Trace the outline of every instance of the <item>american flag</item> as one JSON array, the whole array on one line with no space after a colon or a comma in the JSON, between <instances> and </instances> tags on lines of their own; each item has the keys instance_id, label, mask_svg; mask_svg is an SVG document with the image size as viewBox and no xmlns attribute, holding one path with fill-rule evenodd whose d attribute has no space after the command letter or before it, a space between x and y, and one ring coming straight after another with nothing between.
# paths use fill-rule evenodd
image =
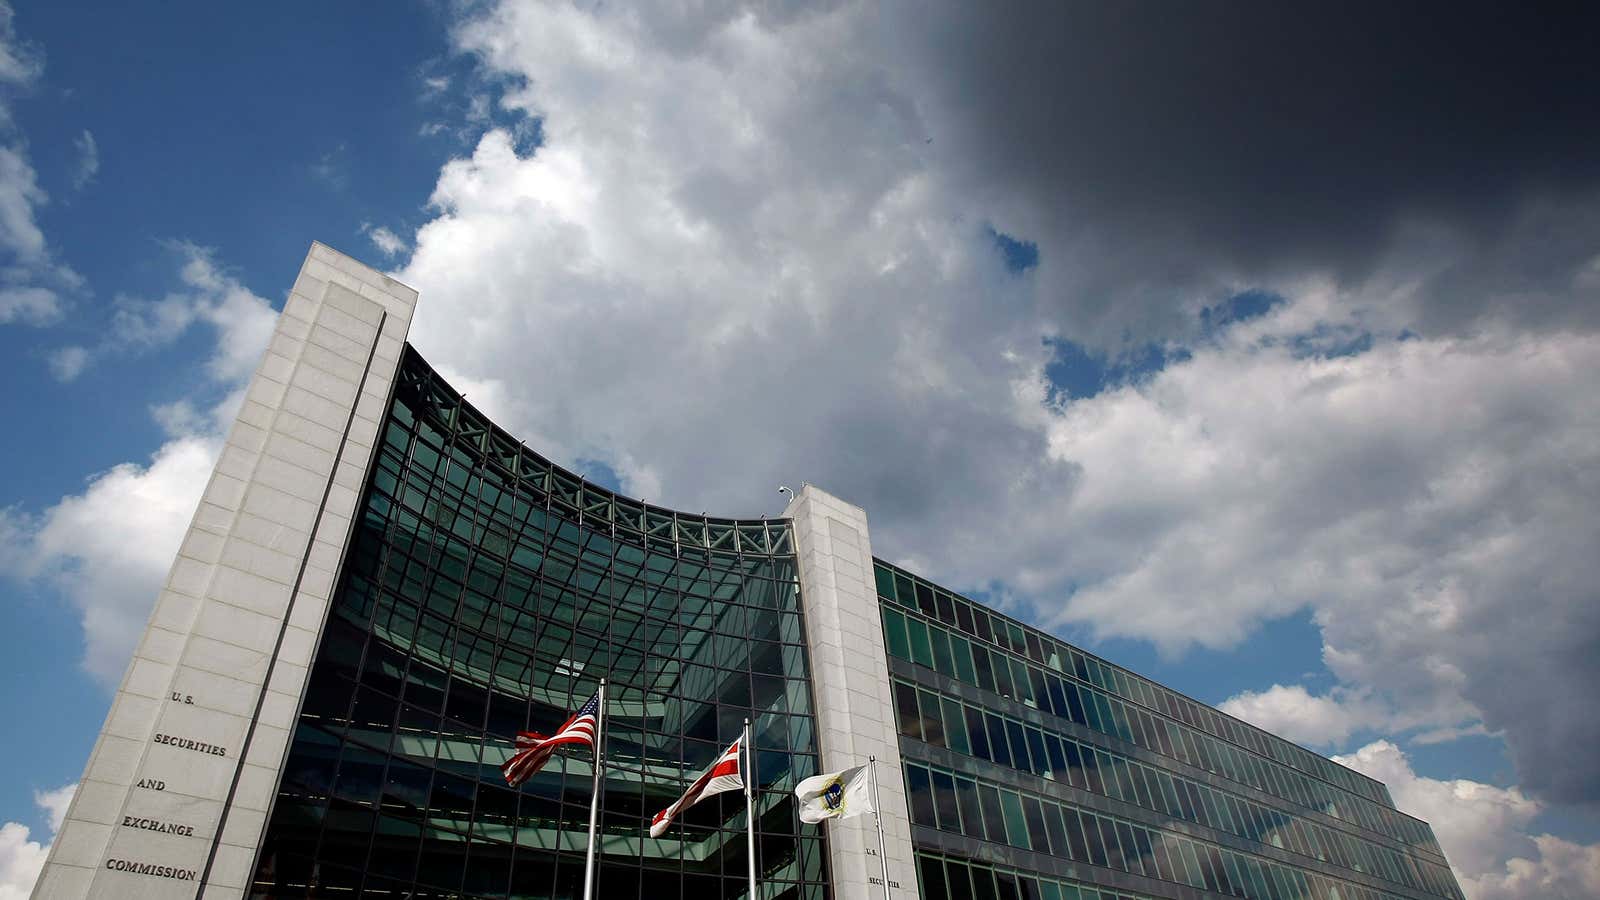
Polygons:
<instances>
[{"instance_id":1,"label":"american flag","mask_svg":"<svg viewBox=\"0 0 1600 900\"><path fill-rule=\"evenodd\" d=\"M501 766L503 775L510 786L515 787L520 785L544 766L557 747L565 745L579 745L594 746L599 708L599 693L592 697L564 724L549 738L534 732L519 732L515 740L517 751Z\"/></svg>"},{"instance_id":2,"label":"american flag","mask_svg":"<svg viewBox=\"0 0 1600 900\"><path fill-rule=\"evenodd\" d=\"M674 819L679 813L707 797L724 792L744 788L744 781L741 771L741 745L742 737L727 748L721 756L708 767L676 802L653 817L649 830L650 837L659 837L666 832Z\"/></svg>"}]
</instances>

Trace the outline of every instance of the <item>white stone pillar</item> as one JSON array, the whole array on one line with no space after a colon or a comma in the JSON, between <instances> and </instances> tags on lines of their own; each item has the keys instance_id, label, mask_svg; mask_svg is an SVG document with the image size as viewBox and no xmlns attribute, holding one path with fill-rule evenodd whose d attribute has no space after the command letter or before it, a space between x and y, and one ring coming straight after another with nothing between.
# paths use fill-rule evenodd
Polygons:
<instances>
[{"instance_id":1,"label":"white stone pillar","mask_svg":"<svg viewBox=\"0 0 1600 900\"><path fill-rule=\"evenodd\" d=\"M417 298L417 292L320 244L313 244L289 297L120 687L33 896L36 900L242 898L275 792L308 671L330 602Z\"/></svg>"},{"instance_id":2,"label":"white stone pillar","mask_svg":"<svg viewBox=\"0 0 1600 900\"><path fill-rule=\"evenodd\" d=\"M869 756L876 756L891 885L895 900L919 897L884 640L873 583L872 557L865 511L806 484L783 513L793 521L799 565L800 590L810 650L822 771L834 771L867 762ZM879 900L884 896L876 835L871 818L864 816L819 826L828 828L834 899L839 900Z\"/></svg>"}]
</instances>

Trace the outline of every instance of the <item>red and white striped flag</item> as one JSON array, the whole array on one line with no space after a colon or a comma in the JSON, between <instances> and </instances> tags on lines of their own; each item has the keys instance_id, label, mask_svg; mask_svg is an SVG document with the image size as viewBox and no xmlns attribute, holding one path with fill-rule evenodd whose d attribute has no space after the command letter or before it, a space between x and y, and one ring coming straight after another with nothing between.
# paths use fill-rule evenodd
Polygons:
<instances>
[{"instance_id":1,"label":"red and white striped flag","mask_svg":"<svg viewBox=\"0 0 1600 900\"><path fill-rule=\"evenodd\" d=\"M520 785L544 766L557 747L565 745L581 745L594 746L599 700L598 692L550 737L531 732L519 732L516 738L517 751L501 766L504 777L510 786L515 787Z\"/></svg>"},{"instance_id":2,"label":"red and white striped flag","mask_svg":"<svg viewBox=\"0 0 1600 900\"><path fill-rule=\"evenodd\" d=\"M707 797L744 787L740 763L742 738L735 741L689 788L679 799L666 809L656 814L652 820L649 830L650 837L658 837L665 832L679 813Z\"/></svg>"}]
</instances>

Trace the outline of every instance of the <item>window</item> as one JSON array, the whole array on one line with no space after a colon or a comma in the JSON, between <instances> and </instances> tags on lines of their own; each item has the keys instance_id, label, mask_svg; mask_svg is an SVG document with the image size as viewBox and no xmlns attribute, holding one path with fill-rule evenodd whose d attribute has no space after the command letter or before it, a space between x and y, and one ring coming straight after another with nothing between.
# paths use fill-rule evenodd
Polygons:
<instances>
[{"instance_id":1,"label":"window","mask_svg":"<svg viewBox=\"0 0 1600 900\"><path fill-rule=\"evenodd\" d=\"M916 689L907 683L896 681L893 685L900 735L922 740L921 717L918 709Z\"/></svg>"},{"instance_id":2,"label":"window","mask_svg":"<svg viewBox=\"0 0 1600 900\"><path fill-rule=\"evenodd\" d=\"M1126 870L1127 866L1122 849L1119 843L1114 822L1107 818L1102 817L1098 819L1099 832L1104 842L1109 866L1118 869Z\"/></svg>"},{"instance_id":3,"label":"window","mask_svg":"<svg viewBox=\"0 0 1600 900\"><path fill-rule=\"evenodd\" d=\"M986 611L974 608L973 613L976 630L976 636L985 642L993 642L994 636L991 626L991 621Z\"/></svg>"},{"instance_id":4,"label":"window","mask_svg":"<svg viewBox=\"0 0 1600 900\"><path fill-rule=\"evenodd\" d=\"M950 900L950 895L944 874L944 867L941 861L937 858L919 854L918 859L921 891L924 900Z\"/></svg>"},{"instance_id":5,"label":"window","mask_svg":"<svg viewBox=\"0 0 1600 900\"><path fill-rule=\"evenodd\" d=\"M993 762L1007 766L1013 766L1013 759L1007 743L1004 723L1001 718L992 713L983 713Z\"/></svg>"},{"instance_id":6,"label":"window","mask_svg":"<svg viewBox=\"0 0 1600 900\"><path fill-rule=\"evenodd\" d=\"M949 774L935 770L932 773L933 794L940 829L958 833L962 831L954 778Z\"/></svg>"},{"instance_id":7,"label":"window","mask_svg":"<svg viewBox=\"0 0 1600 900\"><path fill-rule=\"evenodd\" d=\"M960 703L946 696L942 701L946 743L950 750L966 755L972 755L963 711Z\"/></svg>"},{"instance_id":8,"label":"window","mask_svg":"<svg viewBox=\"0 0 1600 900\"><path fill-rule=\"evenodd\" d=\"M974 900L971 879L966 865L952 860L945 863L946 871L946 881L949 893L949 900Z\"/></svg>"},{"instance_id":9,"label":"window","mask_svg":"<svg viewBox=\"0 0 1600 900\"><path fill-rule=\"evenodd\" d=\"M1032 771L1023 727L1020 722L1007 718L1004 722L1013 757L1013 766L1022 771Z\"/></svg>"},{"instance_id":10,"label":"window","mask_svg":"<svg viewBox=\"0 0 1600 900\"><path fill-rule=\"evenodd\" d=\"M1050 760L1045 750L1044 738L1039 729L1029 726L1025 730L1027 744L1032 763L1032 773L1048 778L1053 778Z\"/></svg>"},{"instance_id":11,"label":"window","mask_svg":"<svg viewBox=\"0 0 1600 900\"><path fill-rule=\"evenodd\" d=\"M955 668L955 677L968 684L978 684L973 659L971 646L967 640L953 633L950 637L951 645L951 651Z\"/></svg>"},{"instance_id":12,"label":"window","mask_svg":"<svg viewBox=\"0 0 1600 900\"><path fill-rule=\"evenodd\" d=\"M905 769L907 781L911 816L914 823L934 828L938 827L929 771L921 766L907 765Z\"/></svg>"},{"instance_id":13,"label":"window","mask_svg":"<svg viewBox=\"0 0 1600 900\"><path fill-rule=\"evenodd\" d=\"M928 634L928 626L921 620L908 617L907 621L911 648L911 658L913 662L932 669L933 661L931 643Z\"/></svg>"},{"instance_id":14,"label":"window","mask_svg":"<svg viewBox=\"0 0 1600 900\"><path fill-rule=\"evenodd\" d=\"M1067 767L1065 755L1063 749L1063 740L1053 733L1044 733L1044 740L1050 765L1050 772L1048 776L1054 780L1067 780L1068 776L1066 771Z\"/></svg>"},{"instance_id":15,"label":"window","mask_svg":"<svg viewBox=\"0 0 1600 900\"><path fill-rule=\"evenodd\" d=\"M906 631L905 617L900 613L886 606L881 606L881 611L885 633L886 641L890 655L903 659L911 660L911 653Z\"/></svg>"},{"instance_id":16,"label":"window","mask_svg":"<svg viewBox=\"0 0 1600 900\"><path fill-rule=\"evenodd\" d=\"M989 651L995 684L995 691L1005 697L1010 698L1017 698L1017 692L1011 683L1011 673L1008 658L998 651Z\"/></svg>"},{"instance_id":17,"label":"window","mask_svg":"<svg viewBox=\"0 0 1600 900\"><path fill-rule=\"evenodd\" d=\"M1072 858L1072 853L1062 824L1061 807L1047 800L1042 802L1042 811L1045 827L1045 832L1049 840L1052 854L1062 858Z\"/></svg>"},{"instance_id":18,"label":"window","mask_svg":"<svg viewBox=\"0 0 1600 900\"><path fill-rule=\"evenodd\" d=\"M930 631L935 669L942 674L955 676L955 667L949 644L948 634L942 629L930 627Z\"/></svg>"},{"instance_id":19,"label":"window","mask_svg":"<svg viewBox=\"0 0 1600 900\"><path fill-rule=\"evenodd\" d=\"M923 740L936 746L945 747L945 741L940 699L937 695L925 690L918 690L920 700Z\"/></svg>"},{"instance_id":20,"label":"window","mask_svg":"<svg viewBox=\"0 0 1600 900\"><path fill-rule=\"evenodd\" d=\"M978 709L971 707L963 707L964 715L973 755L980 758L993 761L993 757L987 736L983 713Z\"/></svg>"},{"instance_id":21,"label":"window","mask_svg":"<svg viewBox=\"0 0 1600 900\"><path fill-rule=\"evenodd\" d=\"M1034 849L1043 853L1049 853L1053 852L1049 843L1048 834L1043 808L1039 799L1030 795L1025 795L1021 798L1028 831Z\"/></svg>"},{"instance_id":22,"label":"window","mask_svg":"<svg viewBox=\"0 0 1600 900\"><path fill-rule=\"evenodd\" d=\"M972 646L976 679L973 683L987 691L998 693L995 683L991 665L991 660L988 650L981 646Z\"/></svg>"},{"instance_id":23,"label":"window","mask_svg":"<svg viewBox=\"0 0 1600 900\"><path fill-rule=\"evenodd\" d=\"M1085 770L1085 764L1082 758L1080 746L1073 741L1063 741L1063 749L1066 755L1067 767L1067 775L1072 786L1081 789L1094 790L1088 786Z\"/></svg>"},{"instance_id":24,"label":"window","mask_svg":"<svg viewBox=\"0 0 1600 900\"><path fill-rule=\"evenodd\" d=\"M1103 866L1108 865L1107 852L1099 826L1099 821L1096 817L1085 812L1078 813L1083 823L1083 835L1087 845L1087 859L1092 865Z\"/></svg>"},{"instance_id":25,"label":"window","mask_svg":"<svg viewBox=\"0 0 1600 900\"><path fill-rule=\"evenodd\" d=\"M963 830L965 834L980 839L986 839L983 817L979 802L976 782L971 779L957 776L954 780L959 812L963 821ZM986 838L992 840L997 838Z\"/></svg>"},{"instance_id":26,"label":"window","mask_svg":"<svg viewBox=\"0 0 1600 900\"><path fill-rule=\"evenodd\" d=\"M1080 862L1087 862L1091 861L1081 820L1077 811L1069 807L1061 807L1063 825L1066 832L1071 853L1071 858Z\"/></svg>"},{"instance_id":27,"label":"window","mask_svg":"<svg viewBox=\"0 0 1600 900\"><path fill-rule=\"evenodd\" d=\"M962 631L970 635L975 634L972 608L964 601L957 599L956 604L956 619L957 627Z\"/></svg>"},{"instance_id":28,"label":"window","mask_svg":"<svg viewBox=\"0 0 1600 900\"><path fill-rule=\"evenodd\" d=\"M995 842L1006 842L1006 824L998 791L990 786L979 784L978 791L982 813L988 840Z\"/></svg>"},{"instance_id":29,"label":"window","mask_svg":"<svg viewBox=\"0 0 1600 900\"><path fill-rule=\"evenodd\" d=\"M894 591L893 576L889 571L881 566L874 566L874 570L877 593L881 596L893 601L895 595Z\"/></svg>"},{"instance_id":30,"label":"window","mask_svg":"<svg viewBox=\"0 0 1600 900\"><path fill-rule=\"evenodd\" d=\"M1019 796L1014 792L1007 790L1000 790L1000 795L1009 843L1021 849L1032 849L1028 827Z\"/></svg>"},{"instance_id":31,"label":"window","mask_svg":"<svg viewBox=\"0 0 1600 900\"><path fill-rule=\"evenodd\" d=\"M1142 861L1143 855L1136 839L1136 832L1142 832L1143 828L1139 828L1118 820L1116 827L1119 839L1123 850L1125 867L1131 872L1138 874L1144 874Z\"/></svg>"}]
</instances>

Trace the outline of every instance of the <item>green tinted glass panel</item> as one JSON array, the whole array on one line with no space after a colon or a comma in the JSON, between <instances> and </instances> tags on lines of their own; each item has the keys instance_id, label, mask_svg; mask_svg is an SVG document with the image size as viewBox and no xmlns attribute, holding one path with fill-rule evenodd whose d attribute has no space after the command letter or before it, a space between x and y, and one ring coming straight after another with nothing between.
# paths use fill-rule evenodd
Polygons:
<instances>
[{"instance_id":1,"label":"green tinted glass panel","mask_svg":"<svg viewBox=\"0 0 1600 900\"><path fill-rule=\"evenodd\" d=\"M931 645L926 624L919 619L908 617L907 621L911 648L911 656L912 662L932 668L933 662Z\"/></svg>"},{"instance_id":2,"label":"green tinted glass panel","mask_svg":"<svg viewBox=\"0 0 1600 900\"><path fill-rule=\"evenodd\" d=\"M1002 808L1004 813L1006 829L1009 843L1021 849L1031 849L1027 825L1020 798L1016 793L1006 790L1000 790Z\"/></svg>"},{"instance_id":3,"label":"green tinted glass panel","mask_svg":"<svg viewBox=\"0 0 1600 900\"><path fill-rule=\"evenodd\" d=\"M931 627L929 629L934 659L934 668L942 674L954 676L955 672L954 664L950 647L948 634L942 629Z\"/></svg>"},{"instance_id":4,"label":"green tinted glass panel","mask_svg":"<svg viewBox=\"0 0 1600 900\"><path fill-rule=\"evenodd\" d=\"M913 583L904 576L895 575L896 595L900 604L909 608L916 608L916 604L914 592Z\"/></svg>"},{"instance_id":5,"label":"green tinted glass panel","mask_svg":"<svg viewBox=\"0 0 1600 900\"><path fill-rule=\"evenodd\" d=\"M955 674L958 679L968 684L978 684L971 654L971 647L967 640L957 635L951 634L951 647L955 668Z\"/></svg>"},{"instance_id":6,"label":"green tinted glass panel","mask_svg":"<svg viewBox=\"0 0 1600 900\"><path fill-rule=\"evenodd\" d=\"M878 594L892 601L895 597L894 581L893 574L881 566L875 566L875 577Z\"/></svg>"},{"instance_id":7,"label":"green tinted glass panel","mask_svg":"<svg viewBox=\"0 0 1600 900\"><path fill-rule=\"evenodd\" d=\"M944 709L944 719L946 723L946 740L950 749L965 755L970 755L970 747L963 713L960 703L946 696L942 701Z\"/></svg>"},{"instance_id":8,"label":"green tinted glass panel","mask_svg":"<svg viewBox=\"0 0 1600 900\"><path fill-rule=\"evenodd\" d=\"M1037 705L1033 696L1028 671L1028 667L1019 660L1010 659L1013 683L1015 691L1013 697L1029 705Z\"/></svg>"},{"instance_id":9,"label":"green tinted glass panel","mask_svg":"<svg viewBox=\"0 0 1600 900\"><path fill-rule=\"evenodd\" d=\"M881 609L888 652L895 657L909 660L911 656L904 615L884 605Z\"/></svg>"}]
</instances>

